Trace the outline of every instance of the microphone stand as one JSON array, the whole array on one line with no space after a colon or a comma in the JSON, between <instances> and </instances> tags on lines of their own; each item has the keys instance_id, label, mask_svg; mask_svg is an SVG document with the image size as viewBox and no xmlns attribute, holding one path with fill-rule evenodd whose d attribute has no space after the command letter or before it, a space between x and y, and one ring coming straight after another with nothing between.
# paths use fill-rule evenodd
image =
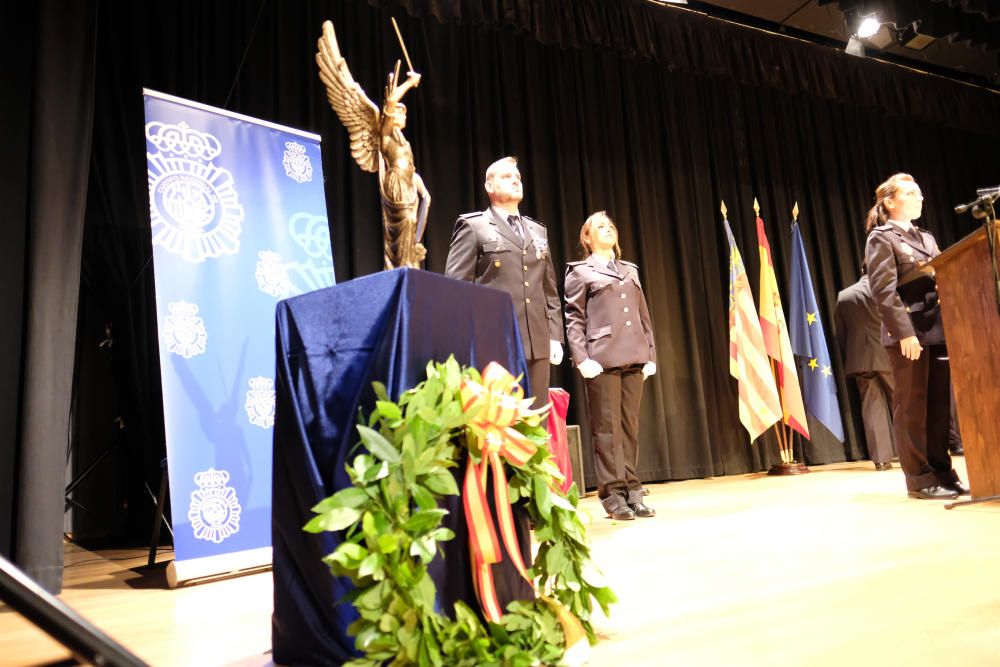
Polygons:
<instances>
[{"instance_id":1,"label":"microphone stand","mask_svg":"<svg viewBox=\"0 0 1000 667\"><path fill-rule=\"evenodd\" d=\"M984 226L986 232L991 262L993 290L998 314L1000 314L1000 256L996 239L997 228L995 212L993 204L1000 196L1000 187L981 189L977 191L978 198L971 202L954 207L955 214L961 214L971 209L973 218L985 219Z\"/></svg>"}]
</instances>

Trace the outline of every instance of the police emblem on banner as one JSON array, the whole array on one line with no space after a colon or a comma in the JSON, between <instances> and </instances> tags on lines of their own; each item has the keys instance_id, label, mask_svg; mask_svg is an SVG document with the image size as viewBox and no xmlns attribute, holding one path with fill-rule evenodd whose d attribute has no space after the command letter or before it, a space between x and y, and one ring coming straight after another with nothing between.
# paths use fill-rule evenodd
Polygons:
<instances>
[{"instance_id":1,"label":"police emblem on banner","mask_svg":"<svg viewBox=\"0 0 1000 667\"><path fill-rule=\"evenodd\" d=\"M199 489L191 493L191 500L188 512L188 518L191 523L194 538L219 543L238 532L241 512L235 489L227 485L231 476L227 471L210 469L194 474L194 480Z\"/></svg>"},{"instance_id":2,"label":"police emblem on banner","mask_svg":"<svg viewBox=\"0 0 1000 667\"><path fill-rule=\"evenodd\" d=\"M179 355L187 359L205 352L207 341L207 332L202 318L197 316L200 307L194 304L181 301L168 304L169 314L164 323L161 338L170 353Z\"/></svg>"},{"instance_id":3,"label":"police emblem on banner","mask_svg":"<svg viewBox=\"0 0 1000 667\"><path fill-rule=\"evenodd\" d=\"M286 148L284 154L282 164L288 177L299 183L309 182L312 180L313 170L309 156L307 155L305 146L293 141L284 143Z\"/></svg>"},{"instance_id":4,"label":"police emblem on banner","mask_svg":"<svg viewBox=\"0 0 1000 667\"><path fill-rule=\"evenodd\" d=\"M282 256L276 252L268 250L258 252L259 259L256 265L255 275L258 287L261 291L274 297L280 298L290 294L292 288L287 267L283 262Z\"/></svg>"},{"instance_id":5,"label":"police emblem on banner","mask_svg":"<svg viewBox=\"0 0 1000 667\"><path fill-rule=\"evenodd\" d=\"M300 212L292 215L288 222L289 233L292 239L305 253L304 257L300 256L298 261L292 261L286 266L293 296L335 285L335 278L330 249L330 239L329 224L326 216L315 215L305 212Z\"/></svg>"},{"instance_id":6,"label":"police emblem on banner","mask_svg":"<svg viewBox=\"0 0 1000 667\"><path fill-rule=\"evenodd\" d=\"M191 263L198 263L204 260L237 253L244 214L231 173L211 162L223 152L222 143L211 134L193 129L183 122L172 124L155 121L146 124L146 138L159 152L147 154L147 167L152 238L153 247L159 246Z\"/></svg>"},{"instance_id":7,"label":"police emblem on banner","mask_svg":"<svg viewBox=\"0 0 1000 667\"><path fill-rule=\"evenodd\" d=\"M270 428L274 425L275 402L275 392L273 378L261 377L250 378L249 382L251 389L247 392L245 402L245 409L251 423L264 429Z\"/></svg>"}]
</instances>

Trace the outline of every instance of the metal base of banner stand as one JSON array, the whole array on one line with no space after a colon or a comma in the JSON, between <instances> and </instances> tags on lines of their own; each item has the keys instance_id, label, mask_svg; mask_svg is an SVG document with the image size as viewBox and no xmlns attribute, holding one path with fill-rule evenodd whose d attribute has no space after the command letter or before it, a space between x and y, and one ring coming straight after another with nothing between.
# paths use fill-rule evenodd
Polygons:
<instances>
[{"instance_id":1,"label":"metal base of banner stand","mask_svg":"<svg viewBox=\"0 0 1000 667\"><path fill-rule=\"evenodd\" d=\"M782 463L773 465L768 471L768 475L782 476L807 474L811 471L801 462L792 462L790 463Z\"/></svg>"},{"instance_id":2,"label":"metal base of banner stand","mask_svg":"<svg viewBox=\"0 0 1000 667\"><path fill-rule=\"evenodd\" d=\"M944 508L948 510L958 507L978 504L982 503L1000 501L1000 495L995 495L991 496L987 496L945 504Z\"/></svg>"},{"instance_id":3,"label":"metal base of banner stand","mask_svg":"<svg viewBox=\"0 0 1000 667\"><path fill-rule=\"evenodd\" d=\"M172 589L183 585L264 571L271 568L272 560L272 546L256 549L201 558L171 561L168 565L166 573L168 586Z\"/></svg>"}]
</instances>

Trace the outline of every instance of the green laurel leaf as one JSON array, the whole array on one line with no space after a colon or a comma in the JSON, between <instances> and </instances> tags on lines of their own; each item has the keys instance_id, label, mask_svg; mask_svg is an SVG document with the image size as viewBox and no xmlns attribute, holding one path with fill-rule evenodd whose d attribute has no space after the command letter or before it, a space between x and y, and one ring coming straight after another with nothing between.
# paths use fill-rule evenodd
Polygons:
<instances>
[{"instance_id":1,"label":"green laurel leaf","mask_svg":"<svg viewBox=\"0 0 1000 667\"><path fill-rule=\"evenodd\" d=\"M361 425L357 425L357 429L361 435L362 441L370 453L377 458L388 463L398 463L400 460L400 451L394 446L383 436L378 432L368 427Z\"/></svg>"}]
</instances>

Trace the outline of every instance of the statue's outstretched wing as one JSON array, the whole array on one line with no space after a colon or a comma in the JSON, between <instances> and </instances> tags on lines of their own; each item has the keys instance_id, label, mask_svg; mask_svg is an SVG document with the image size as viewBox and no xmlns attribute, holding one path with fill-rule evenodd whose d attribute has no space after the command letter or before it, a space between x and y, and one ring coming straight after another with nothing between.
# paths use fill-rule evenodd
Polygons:
<instances>
[{"instance_id":1,"label":"statue's outstretched wing","mask_svg":"<svg viewBox=\"0 0 1000 667\"><path fill-rule=\"evenodd\" d=\"M378 107L368 98L362 88L353 78L345 60L341 55L332 22L326 20L323 25L323 35L318 41L316 60L320 70L320 77L326 87L328 100L349 133L352 155L363 170L371 172L378 172L378 153L380 132Z\"/></svg>"}]
</instances>

